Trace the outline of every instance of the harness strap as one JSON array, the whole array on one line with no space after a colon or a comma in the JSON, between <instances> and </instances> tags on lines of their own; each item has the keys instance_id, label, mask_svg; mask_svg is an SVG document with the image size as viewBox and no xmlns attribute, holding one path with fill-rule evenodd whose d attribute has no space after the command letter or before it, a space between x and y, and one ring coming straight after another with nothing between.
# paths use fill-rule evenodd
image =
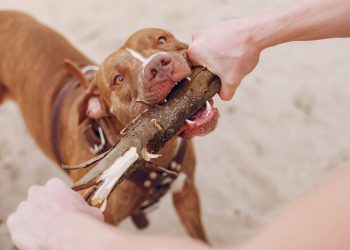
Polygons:
<instances>
[{"instance_id":1,"label":"harness strap","mask_svg":"<svg viewBox=\"0 0 350 250\"><path fill-rule=\"evenodd\" d=\"M59 146L59 140L61 137L61 132L59 128L62 108L67 93L78 86L79 86L78 81L77 81L72 78L61 88L54 102L52 114L51 135L52 147L55 157L59 164L63 163L63 161L61 153Z\"/></svg>"},{"instance_id":2,"label":"harness strap","mask_svg":"<svg viewBox=\"0 0 350 250\"><path fill-rule=\"evenodd\" d=\"M134 212L131 216L133 222L137 228L142 229L146 228L149 223L146 214L152 211L156 206L160 199L168 192L171 187L171 184L176 180L177 176L171 175L161 170L157 171L150 170L147 167L137 170L127 179L133 182L140 186L141 189L148 189L149 197L146 201L142 203L140 208ZM180 145L177 152L175 156L166 168L177 173L181 172L181 166L182 166L187 148L187 140L181 139Z\"/></svg>"},{"instance_id":3,"label":"harness strap","mask_svg":"<svg viewBox=\"0 0 350 250\"><path fill-rule=\"evenodd\" d=\"M65 60L65 68L74 76L67 80L67 81L58 93L54 101L52 112L51 137L52 147L56 159L59 164L64 164L62 153L59 146L62 133L60 126L60 122L63 104L68 93L81 85L87 87L88 81L84 76L88 76L90 80L96 76L90 74L97 71L97 66L89 65L79 69L79 67L72 62ZM95 119L85 119L81 126L80 130L85 136L87 142L90 146L90 150L94 155L107 150L116 144L119 139L119 134L115 130L115 122L112 116Z\"/></svg>"}]
</instances>

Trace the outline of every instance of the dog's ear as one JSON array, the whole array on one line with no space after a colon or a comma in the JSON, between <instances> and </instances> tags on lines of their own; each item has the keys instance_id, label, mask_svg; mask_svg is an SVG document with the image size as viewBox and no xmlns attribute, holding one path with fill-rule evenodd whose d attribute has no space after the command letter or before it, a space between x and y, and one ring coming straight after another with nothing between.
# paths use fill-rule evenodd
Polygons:
<instances>
[{"instance_id":1,"label":"dog's ear","mask_svg":"<svg viewBox=\"0 0 350 250\"><path fill-rule=\"evenodd\" d=\"M64 60L64 61L64 67L69 73L77 78L81 86L84 90L83 94L80 98L78 102L78 106L79 124L81 124L86 118L98 119L102 117L107 116L107 110L106 105L100 96L100 93L96 85L95 81L89 84L80 68L76 63L68 59Z\"/></svg>"},{"instance_id":2,"label":"dog's ear","mask_svg":"<svg viewBox=\"0 0 350 250\"><path fill-rule=\"evenodd\" d=\"M64 67L67 71L68 72L78 80L79 80L80 85L85 89L88 89L89 85L89 84L86 79L78 64L74 62L69 59L65 59L63 63Z\"/></svg>"},{"instance_id":3,"label":"dog's ear","mask_svg":"<svg viewBox=\"0 0 350 250\"><path fill-rule=\"evenodd\" d=\"M108 115L107 108L107 107L105 103L100 96L100 95L99 91L96 86L93 82L85 92L80 98L78 102L78 103L79 125L83 120L87 119L85 118L98 119L104 117Z\"/></svg>"}]
</instances>

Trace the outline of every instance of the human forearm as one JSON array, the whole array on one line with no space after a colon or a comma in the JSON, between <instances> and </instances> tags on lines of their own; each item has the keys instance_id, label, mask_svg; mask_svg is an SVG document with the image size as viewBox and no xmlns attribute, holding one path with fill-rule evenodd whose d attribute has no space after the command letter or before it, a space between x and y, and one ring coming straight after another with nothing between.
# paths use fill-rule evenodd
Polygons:
<instances>
[{"instance_id":1,"label":"human forearm","mask_svg":"<svg viewBox=\"0 0 350 250\"><path fill-rule=\"evenodd\" d=\"M266 48L291 41L310 40L314 40L335 37L350 37L350 0L311 0L295 4L271 9L254 16L226 21L215 24L208 28L193 34L193 42L190 46L188 52L190 59L196 64L204 66L220 77L222 84L220 95L223 100L228 100L232 98L236 89L244 77L253 70L259 61L260 53Z\"/></svg>"},{"instance_id":2,"label":"human forearm","mask_svg":"<svg viewBox=\"0 0 350 250\"><path fill-rule=\"evenodd\" d=\"M147 250L176 250L180 249L185 250L209 250L210 248L202 243L183 238L179 238L166 236L154 236L144 235L144 233L135 233L124 231L84 215L78 215L66 221L63 221L60 228L57 228L55 238L52 242L56 242L57 243L51 243L51 247L54 244L59 247L55 248L57 249L73 250L78 249L93 250L97 249L112 250L119 249L138 250L142 249Z\"/></svg>"},{"instance_id":3,"label":"human forearm","mask_svg":"<svg viewBox=\"0 0 350 250\"><path fill-rule=\"evenodd\" d=\"M116 234L114 228L100 221L94 219L90 217L83 214L77 214L70 217L65 216L61 221L54 232L50 241L47 249L60 249L71 250L80 249L91 250L98 249L113 250L118 248L117 240L121 237L121 233Z\"/></svg>"},{"instance_id":4,"label":"human forearm","mask_svg":"<svg viewBox=\"0 0 350 250\"><path fill-rule=\"evenodd\" d=\"M349 236L350 228L350 195L348 191L350 188L350 168L341 171L326 184L319 187L289 208L285 210L271 222L269 226L261 231L257 236L244 246L234 250L260 250L264 249L275 250L308 250L312 249L323 250L348 250L350 245L350 240Z\"/></svg>"},{"instance_id":5,"label":"human forearm","mask_svg":"<svg viewBox=\"0 0 350 250\"><path fill-rule=\"evenodd\" d=\"M276 8L259 15L248 18L252 24L251 29L252 34L257 46L263 49L269 47L292 41L298 41L315 40L340 37L350 37L350 0L312 0L290 5Z\"/></svg>"},{"instance_id":6,"label":"human forearm","mask_svg":"<svg viewBox=\"0 0 350 250\"><path fill-rule=\"evenodd\" d=\"M141 249L160 250L166 249L171 250L183 249L184 250L208 250L208 247L201 243L185 239L163 236L145 236L123 231L117 228L104 223L102 213L95 208L89 207L84 200L61 181L57 179L52 179L44 186L34 186L30 188L27 200L21 202L15 212L8 217L7 224L13 241L19 249L33 250L42 249L54 250L58 249L71 250L80 249L91 250L100 249L109 250L120 249L137 250Z\"/></svg>"}]
</instances>

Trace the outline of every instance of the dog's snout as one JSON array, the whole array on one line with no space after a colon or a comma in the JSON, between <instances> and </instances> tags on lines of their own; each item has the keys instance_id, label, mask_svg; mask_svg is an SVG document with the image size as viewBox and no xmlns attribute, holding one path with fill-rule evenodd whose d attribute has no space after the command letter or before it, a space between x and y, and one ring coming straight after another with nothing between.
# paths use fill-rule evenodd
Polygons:
<instances>
[{"instance_id":1,"label":"dog's snout","mask_svg":"<svg viewBox=\"0 0 350 250\"><path fill-rule=\"evenodd\" d=\"M167 66L170 62L171 64L171 58L169 57L164 57L160 59L160 64L163 66Z\"/></svg>"},{"instance_id":2,"label":"dog's snout","mask_svg":"<svg viewBox=\"0 0 350 250\"><path fill-rule=\"evenodd\" d=\"M159 80L163 80L167 79L172 72L173 70L173 65L171 56L170 56L166 54L160 54L155 56L149 61L145 67L144 71L146 79L149 80L155 80L153 79Z\"/></svg>"}]
</instances>

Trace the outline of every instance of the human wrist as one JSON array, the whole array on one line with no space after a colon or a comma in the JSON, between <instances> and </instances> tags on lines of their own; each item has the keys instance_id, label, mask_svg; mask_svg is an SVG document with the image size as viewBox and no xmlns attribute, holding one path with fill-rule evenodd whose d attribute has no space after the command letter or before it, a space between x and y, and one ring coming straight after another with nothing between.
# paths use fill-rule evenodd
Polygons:
<instances>
[{"instance_id":1,"label":"human wrist","mask_svg":"<svg viewBox=\"0 0 350 250\"><path fill-rule=\"evenodd\" d=\"M320 0L312 0L301 3L297 3L289 5L276 7L268 10L255 16L248 18L251 26L251 32L255 42L261 50L284 43L294 41L300 41L315 40L336 37L347 37L350 33L348 26L344 25L344 22L349 21L348 12L350 8L345 6L340 5L340 1ZM322 15L319 13L325 13Z\"/></svg>"},{"instance_id":2,"label":"human wrist","mask_svg":"<svg viewBox=\"0 0 350 250\"><path fill-rule=\"evenodd\" d=\"M272 44L276 43L275 39L272 35L276 26L273 19L266 15L259 15L257 16L253 16L247 17L240 19L235 19L224 22L222 24L227 26L228 30L224 31L230 36L232 46L236 46L237 36L243 42L246 48L249 48L249 50L256 51L259 53L263 50L274 45ZM236 50L236 47L231 48Z\"/></svg>"},{"instance_id":3,"label":"human wrist","mask_svg":"<svg viewBox=\"0 0 350 250\"><path fill-rule=\"evenodd\" d=\"M267 48L286 42L286 38L284 36L281 32L285 24L283 19L280 13L284 12L282 7L277 7L272 9L265 12L255 16L248 17L246 21L249 25L249 35L252 42L257 49L261 51Z\"/></svg>"}]
</instances>

